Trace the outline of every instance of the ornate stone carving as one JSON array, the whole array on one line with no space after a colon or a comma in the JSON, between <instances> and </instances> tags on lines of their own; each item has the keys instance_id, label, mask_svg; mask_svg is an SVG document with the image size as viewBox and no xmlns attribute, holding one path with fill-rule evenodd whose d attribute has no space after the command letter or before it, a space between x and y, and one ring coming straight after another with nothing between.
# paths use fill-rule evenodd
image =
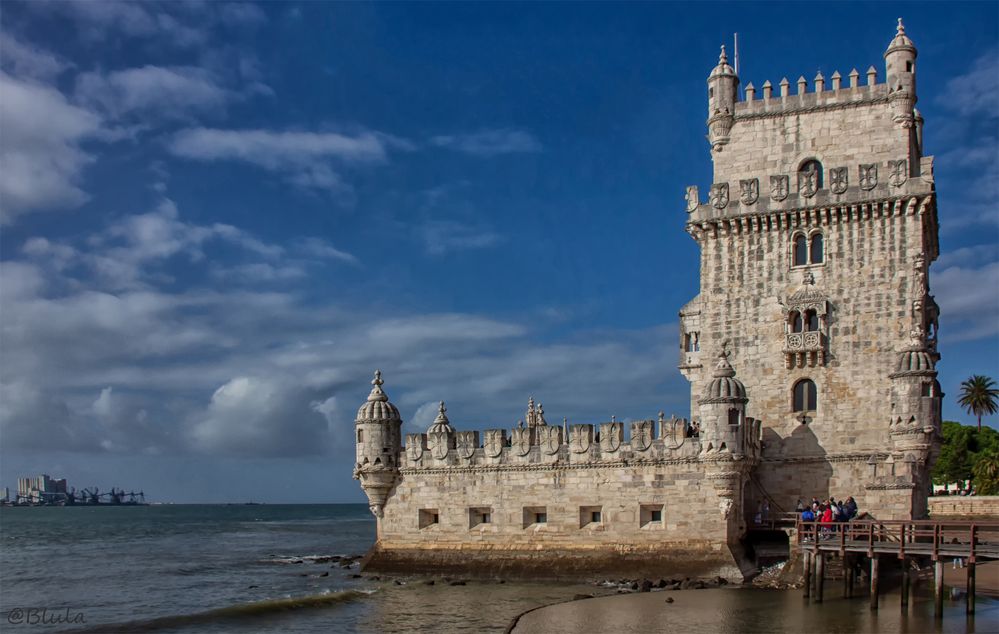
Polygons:
<instances>
[{"instance_id":1,"label":"ornate stone carving","mask_svg":"<svg viewBox=\"0 0 999 634\"><path fill-rule=\"evenodd\" d=\"M716 184L713 184L710 191L711 204L716 208L721 209L726 207L729 202L729 185L726 183L720 183Z\"/></svg>"},{"instance_id":2,"label":"ornate stone carving","mask_svg":"<svg viewBox=\"0 0 999 634\"><path fill-rule=\"evenodd\" d=\"M589 450L592 440L593 430L592 425L585 424L571 425L571 438L570 447L573 453L583 453Z\"/></svg>"},{"instance_id":3,"label":"ornate stone carving","mask_svg":"<svg viewBox=\"0 0 999 634\"><path fill-rule=\"evenodd\" d=\"M757 177L752 179L748 179L740 180L740 200L743 204L752 205L756 203L759 197L759 181Z\"/></svg>"},{"instance_id":4,"label":"ornate stone carving","mask_svg":"<svg viewBox=\"0 0 999 634\"><path fill-rule=\"evenodd\" d=\"M414 462L418 461L422 458L424 451L424 444L422 434L407 434L406 445L407 453L410 460Z\"/></svg>"},{"instance_id":5,"label":"ornate stone carving","mask_svg":"<svg viewBox=\"0 0 999 634\"><path fill-rule=\"evenodd\" d=\"M545 454L550 455L554 455L560 450L562 443L562 428L555 426L548 426L543 429L541 445Z\"/></svg>"},{"instance_id":6,"label":"ornate stone carving","mask_svg":"<svg viewBox=\"0 0 999 634\"><path fill-rule=\"evenodd\" d=\"M777 202L780 202L785 200L789 194L789 176L785 175L775 175L770 177L770 193L771 199Z\"/></svg>"},{"instance_id":7,"label":"ornate stone carving","mask_svg":"<svg viewBox=\"0 0 999 634\"><path fill-rule=\"evenodd\" d=\"M799 194L806 198L810 198L815 195L818 189L818 173L812 169L798 172L798 186Z\"/></svg>"},{"instance_id":8,"label":"ornate stone carving","mask_svg":"<svg viewBox=\"0 0 999 634\"><path fill-rule=\"evenodd\" d=\"M462 458L469 459L473 456L478 444L478 433L474 431L461 431L456 433L456 447L458 455Z\"/></svg>"},{"instance_id":9,"label":"ornate stone carving","mask_svg":"<svg viewBox=\"0 0 999 634\"><path fill-rule=\"evenodd\" d=\"M833 193L839 195L845 193L848 188L848 167L839 167L830 169L830 188Z\"/></svg>"},{"instance_id":10,"label":"ornate stone carving","mask_svg":"<svg viewBox=\"0 0 999 634\"><path fill-rule=\"evenodd\" d=\"M619 422L605 423L600 425L600 442L601 450L606 453L612 453L617 451L621 446L623 439L623 424Z\"/></svg>"},{"instance_id":11,"label":"ornate stone carving","mask_svg":"<svg viewBox=\"0 0 999 634\"><path fill-rule=\"evenodd\" d=\"M520 456L528 455L531 447L531 428L517 428L512 430L511 437L511 446L515 453Z\"/></svg>"},{"instance_id":12,"label":"ornate stone carving","mask_svg":"<svg viewBox=\"0 0 999 634\"><path fill-rule=\"evenodd\" d=\"M432 432L428 434L428 443L433 457L438 460L442 460L446 458L449 452L449 440L448 433L444 432Z\"/></svg>"},{"instance_id":13,"label":"ornate stone carving","mask_svg":"<svg viewBox=\"0 0 999 634\"><path fill-rule=\"evenodd\" d=\"M693 185L686 188L686 194L685 198L686 202L686 209L688 213L693 212L699 204L699 193L697 185Z\"/></svg>"},{"instance_id":14,"label":"ornate stone carving","mask_svg":"<svg viewBox=\"0 0 999 634\"><path fill-rule=\"evenodd\" d=\"M726 520L729 518L733 505L733 500L726 498L722 498L719 503L719 507L722 518Z\"/></svg>"},{"instance_id":15,"label":"ornate stone carving","mask_svg":"<svg viewBox=\"0 0 999 634\"><path fill-rule=\"evenodd\" d=\"M487 456L494 458L500 456L506 444L506 434L505 430L499 429L490 429L485 431L485 438L484 449Z\"/></svg>"},{"instance_id":16,"label":"ornate stone carving","mask_svg":"<svg viewBox=\"0 0 999 634\"><path fill-rule=\"evenodd\" d=\"M869 191L876 187L878 181L877 164L861 164L859 167L859 184L861 189Z\"/></svg>"},{"instance_id":17,"label":"ornate stone carving","mask_svg":"<svg viewBox=\"0 0 999 634\"><path fill-rule=\"evenodd\" d=\"M895 187L899 187L905 183L908 177L907 159L902 159L900 160L892 160L888 161L889 169L889 184Z\"/></svg>"},{"instance_id":18,"label":"ornate stone carving","mask_svg":"<svg viewBox=\"0 0 999 634\"><path fill-rule=\"evenodd\" d=\"M645 421L633 422L631 428L631 445L634 450L640 451L644 451L648 450L652 443L654 436L654 422L651 420L643 420Z\"/></svg>"}]
</instances>

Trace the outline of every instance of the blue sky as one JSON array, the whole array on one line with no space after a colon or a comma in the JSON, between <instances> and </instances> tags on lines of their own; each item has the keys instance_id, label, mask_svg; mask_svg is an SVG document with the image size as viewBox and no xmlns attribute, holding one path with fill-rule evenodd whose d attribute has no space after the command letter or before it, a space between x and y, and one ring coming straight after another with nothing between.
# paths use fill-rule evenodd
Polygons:
<instances>
[{"instance_id":1,"label":"blue sky","mask_svg":"<svg viewBox=\"0 0 999 634\"><path fill-rule=\"evenodd\" d=\"M44 471L83 486L142 488L157 500L355 501L363 498L350 476L352 420L377 366L410 431L428 426L442 398L458 428L514 425L533 393L552 420L594 421L687 412L688 387L678 372L677 310L698 291L697 246L684 232L684 186L710 182L710 155L705 138L705 80L719 48L739 32L742 83L878 68L900 14L919 50L919 92L927 152L936 155L942 254L931 270L931 286L941 306L941 370L946 418L972 422L953 402L960 381L975 372L999 377L999 9L995 3L826 3L816 12L801 4L442 4L5 2L0 17L0 386L0 481L12 487L19 475Z\"/></svg>"}]
</instances>

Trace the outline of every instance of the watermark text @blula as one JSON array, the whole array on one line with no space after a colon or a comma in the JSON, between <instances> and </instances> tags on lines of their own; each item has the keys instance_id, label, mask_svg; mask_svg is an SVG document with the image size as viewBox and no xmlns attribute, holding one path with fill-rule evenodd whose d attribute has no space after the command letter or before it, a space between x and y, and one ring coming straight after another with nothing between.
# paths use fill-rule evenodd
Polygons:
<instances>
[{"instance_id":1,"label":"watermark text @blula","mask_svg":"<svg viewBox=\"0 0 999 634\"><path fill-rule=\"evenodd\" d=\"M13 608L6 613L6 622L12 625L49 625L72 624L86 624L85 613L69 608L25 607L23 608Z\"/></svg>"}]
</instances>

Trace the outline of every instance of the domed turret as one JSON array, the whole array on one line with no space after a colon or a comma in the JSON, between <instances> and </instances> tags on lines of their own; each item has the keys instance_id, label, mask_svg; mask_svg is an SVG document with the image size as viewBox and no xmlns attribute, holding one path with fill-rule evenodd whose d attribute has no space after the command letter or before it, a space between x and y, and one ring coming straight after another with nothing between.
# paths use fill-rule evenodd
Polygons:
<instances>
[{"instance_id":1,"label":"domed turret","mask_svg":"<svg viewBox=\"0 0 999 634\"><path fill-rule=\"evenodd\" d=\"M709 89L709 108L707 124L709 132L708 138L714 151L719 151L729 140L729 134L734 123L734 116L739 80L733 67L729 65L725 47L722 46L718 64L711 72L707 81Z\"/></svg>"},{"instance_id":2,"label":"domed turret","mask_svg":"<svg viewBox=\"0 0 999 634\"><path fill-rule=\"evenodd\" d=\"M385 502L398 474L398 467L401 448L401 427L402 421L398 410L389 400L382 388L383 382L380 371L376 371L372 384L372 389L365 403L359 408L355 422L356 436L356 461L353 478L360 480L362 488L368 497L372 513L381 518Z\"/></svg>"},{"instance_id":3,"label":"domed turret","mask_svg":"<svg viewBox=\"0 0 999 634\"><path fill-rule=\"evenodd\" d=\"M917 55L917 51L911 39L906 35L904 25L899 17L896 34L884 54L886 65L886 80L888 88L889 98L893 114L893 121L905 128L913 128L914 120L913 108L917 100L916 88L915 62Z\"/></svg>"},{"instance_id":4,"label":"domed turret","mask_svg":"<svg viewBox=\"0 0 999 634\"><path fill-rule=\"evenodd\" d=\"M712 379L707 388L701 403L718 401L733 402L743 402L747 401L745 388L742 382L735 377L736 373L729 362L726 353L721 353Z\"/></svg>"},{"instance_id":5,"label":"domed turret","mask_svg":"<svg viewBox=\"0 0 999 634\"><path fill-rule=\"evenodd\" d=\"M439 408L439 412L432 424L428 429L428 434L441 433L453 434L454 430L450 424L448 417L446 415L446 407L444 401L440 401Z\"/></svg>"}]
</instances>

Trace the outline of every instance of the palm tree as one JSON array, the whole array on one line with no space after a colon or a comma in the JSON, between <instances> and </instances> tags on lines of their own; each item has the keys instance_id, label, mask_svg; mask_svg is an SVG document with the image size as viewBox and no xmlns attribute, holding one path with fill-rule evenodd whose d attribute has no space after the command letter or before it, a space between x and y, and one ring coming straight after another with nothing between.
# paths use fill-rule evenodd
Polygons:
<instances>
[{"instance_id":1,"label":"palm tree","mask_svg":"<svg viewBox=\"0 0 999 634\"><path fill-rule=\"evenodd\" d=\"M982 375L974 375L961 384L961 394L958 402L967 413L977 416L979 433L981 429L981 419L984 414L995 414L999 409L999 392L993 379Z\"/></svg>"}]
</instances>

